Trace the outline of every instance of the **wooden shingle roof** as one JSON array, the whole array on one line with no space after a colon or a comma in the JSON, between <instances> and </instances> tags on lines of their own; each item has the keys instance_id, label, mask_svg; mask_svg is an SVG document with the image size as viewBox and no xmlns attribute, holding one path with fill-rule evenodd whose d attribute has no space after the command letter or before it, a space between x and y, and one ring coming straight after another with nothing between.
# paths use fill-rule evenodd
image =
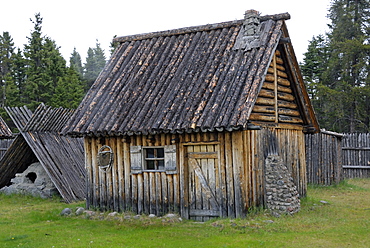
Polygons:
<instances>
[{"instance_id":1,"label":"wooden shingle roof","mask_svg":"<svg viewBox=\"0 0 370 248\"><path fill-rule=\"evenodd\" d=\"M73 138L59 135L61 130L73 113L73 110L61 108L54 108L41 104L33 113L26 107L5 107L6 110L20 131L20 133L16 138L3 157L0 161L0 188L7 185L16 173L24 171L32 162L39 161L49 176L51 180L59 192L66 202L81 200L85 199L85 176L83 139L77 138Z\"/></svg>"},{"instance_id":2,"label":"wooden shingle roof","mask_svg":"<svg viewBox=\"0 0 370 248\"><path fill-rule=\"evenodd\" d=\"M290 18L289 13L261 17L258 34L242 37L247 31L243 20L234 21L146 34L121 37L115 39L119 44L109 61L91 88L63 131L64 134L76 135L113 136L141 134L152 134L164 132L175 133L198 131L216 131L246 129L250 115L275 50L281 38L287 37L287 32L282 32L285 27L285 20Z\"/></svg>"}]
</instances>

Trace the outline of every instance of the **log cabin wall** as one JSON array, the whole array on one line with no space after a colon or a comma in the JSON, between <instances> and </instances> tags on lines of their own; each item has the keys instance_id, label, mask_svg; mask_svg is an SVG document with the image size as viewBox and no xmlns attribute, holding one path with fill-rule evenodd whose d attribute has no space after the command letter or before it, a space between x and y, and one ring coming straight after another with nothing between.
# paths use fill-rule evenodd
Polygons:
<instances>
[{"instance_id":1,"label":"log cabin wall","mask_svg":"<svg viewBox=\"0 0 370 248\"><path fill-rule=\"evenodd\" d=\"M250 207L263 206L265 202L264 175L264 164L269 144L268 139L273 135L278 141L280 148L279 152L287 163L297 184L301 195L305 195L305 168L300 146L302 131L295 130L263 128L262 130L254 130L213 133L197 133L176 135L170 134L165 134L150 136L138 136L99 138L85 137L85 143L87 174L87 207L104 210L125 211L132 211L136 213L163 215L169 212L178 212L185 218L201 221L205 221L213 217L244 217ZM130 147L135 146L163 146L176 144L176 171L171 173L165 172L143 171L139 173L134 173L131 166ZM113 153L113 163L110 169L105 172L99 169L97 158L99 149L104 145L111 146Z\"/></svg>"}]
</instances>

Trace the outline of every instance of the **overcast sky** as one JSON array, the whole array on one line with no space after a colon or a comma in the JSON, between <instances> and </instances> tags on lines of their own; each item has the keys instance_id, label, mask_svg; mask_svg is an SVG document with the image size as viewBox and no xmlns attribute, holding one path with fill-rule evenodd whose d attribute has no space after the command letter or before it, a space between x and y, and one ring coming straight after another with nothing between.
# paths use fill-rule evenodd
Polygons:
<instances>
[{"instance_id":1,"label":"overcast sky","mask_svg":"<svg viewBox=\"0 0 370 248\"><path fill-rule=\"evenodd\" d=\"M67 61L75 46L84 61L86 57L88 48L95 47L97 39L108 56L109 46L114 35L122 36L173 29L192 26L242 19L246 10L255 9L263 15L268 15L289 12L292 18L287 21L287 26L297 58L302 62L303 54L307 49L308 42L312 37L327 31L327 12L330 5L330 0L224 0L189 0L185 1L165 0L106 0L102 1L72 0L57 1L53 0L2 0L0 11L0 32L8 31L12 37L16 46L22 48L34 27L29 18L34 19L35 13L40 13L43 20L42 30L43 34L53 39L60 48L62 54Z\"/></svg>"}]
</instances>

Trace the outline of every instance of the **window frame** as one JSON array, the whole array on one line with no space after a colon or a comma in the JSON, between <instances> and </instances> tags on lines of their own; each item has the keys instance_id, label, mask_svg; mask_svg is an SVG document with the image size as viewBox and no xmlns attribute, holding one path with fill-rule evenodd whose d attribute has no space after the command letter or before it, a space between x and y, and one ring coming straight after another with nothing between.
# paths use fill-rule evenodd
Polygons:
<instances>
[{"instance_id":1,"label":"window frame","mask_svg":"<svg viewBox=\"0 0 370 248\"><path fill-rule=\"evenodd\" d=\"M176 145L167 145L163 146L130 146L130 164L131 174L140 174L144 172L164 172L167 174L178 174L177 165L177 149ZM164 169L147 169L146 165L146 161L150 161L152 159L145 159L145 149L149 149L152 148L158 149L159 148L164 148ZM163 159L161 158L160 160L153 158L155 161L159 161Z\"/></svg>"},{"instance_id":2,"label":"window frame","mask_svg":"<svg viewBox=\"0 0 370 248\"><path fill-rule=\"evenodd\" d=\"M164 146L142 146L142 167L144 172L165 172L165 150L164 152L165 148ZM157 150L159 149L163 149L163 157L156 157L150 158L146 156L147 154L147 150L150 150L148 149L153 149ZM155 161L153 162L163 161L163 169L159 169L159 165L155 166L155 169L148 169L148 161Z\"/></svg>"}]
</instances>

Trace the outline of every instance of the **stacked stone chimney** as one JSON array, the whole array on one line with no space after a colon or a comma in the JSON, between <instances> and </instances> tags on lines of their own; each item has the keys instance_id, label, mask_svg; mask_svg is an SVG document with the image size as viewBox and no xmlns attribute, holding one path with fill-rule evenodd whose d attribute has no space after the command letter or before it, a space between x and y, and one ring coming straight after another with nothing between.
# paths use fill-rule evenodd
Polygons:
<instances>
[{"instance_id":1,"label":"stacked stone chimney","mask_svg":"<svg viewBox=\"0 0 370 248\"><path fill-rule=\"evenodd\" d=\"M256 47L259 47L260 43L259 35L260 31L260 15L258 11L254 10L249 10L245 12L243 24L237 38L233 49L236 50L242 49L246 51Z\"/></svg>"},{"instance_id":2,"label":"stacked stone chimney","mask_svg":"<svg viewBox=\"0 0 370 248\"><path fill-rule=\"evenodd\" d=\"M260 15L258 11L254 10L248 10L245 12L243 26L244 27L244 31L243 35L246 36L252 36L256 34L259 30L260 24Z\"/></svg>"}]
</instances>

